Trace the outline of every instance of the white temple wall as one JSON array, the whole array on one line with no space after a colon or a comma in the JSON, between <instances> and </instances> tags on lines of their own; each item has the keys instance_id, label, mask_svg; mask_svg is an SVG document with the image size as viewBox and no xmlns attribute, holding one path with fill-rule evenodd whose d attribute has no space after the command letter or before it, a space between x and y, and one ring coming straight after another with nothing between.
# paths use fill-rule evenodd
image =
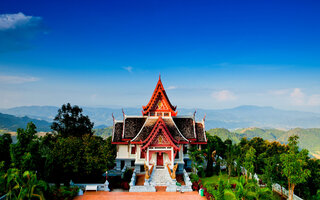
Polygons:
<instances>
[{"instance_id":1,"label":"white temple wall","mask_svg":"<svg viewBox=\"0 0 320 200\"><path fill-rule=\"evenodd\" d=\"M171 167L171 162L167 153L164 153L164 154L163 158L164 162L165 167L168 163L169 167Z\"/></svg>"},{"instance_id":2,"label":"white temple wall","mask_svg":"<svg viewBox=\"0 0 320 200\"><path fill-rule=\"evenodd\" d=\"M129 156L128 145L118 145L117 159L118 158L130 158Z\"/></svg>"}]
</instances>

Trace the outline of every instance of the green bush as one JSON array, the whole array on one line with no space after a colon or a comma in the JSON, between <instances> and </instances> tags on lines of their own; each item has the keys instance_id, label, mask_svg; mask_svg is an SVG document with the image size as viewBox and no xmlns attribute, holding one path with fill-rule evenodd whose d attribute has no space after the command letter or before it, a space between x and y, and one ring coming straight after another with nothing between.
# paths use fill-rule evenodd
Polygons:
<instances>
[{"instance_id":1,"label":"green bush","mask_svg":"<svg viewBox=\"0 0 320 200\"><path fill-rule=\"evenodd\" d=\"M205 173L205 169L204 171L203 167L199 167L198 169L198 173L197 173L199 177L203 178L203 176L204 178L206 174Z\"/></svg>"},{"instance_id":2,"label":"green bush","mask_svg":"<svg viewBox=\"0 0 320 200\"><path fill-rule=\"evenodd\" d=\"M53 185L50 189L49 194L46 195L46 199L53 200L70 200L77 196L79 189L77 186L72 187L74 186L69 187L65 186L60 186L62 187L58 188L54 186Z\"/></svg>"},{"instance_id":3,"label":"green bush","mask_svg":"<svg viewBox=\"0 0 320 200\"><path fill-rule=\"evenodd\" d=\"M197 174L192 173L191 172L190 177L191 182L198 182L200 178L199 177Z\"/></svg>"}]
</instances>

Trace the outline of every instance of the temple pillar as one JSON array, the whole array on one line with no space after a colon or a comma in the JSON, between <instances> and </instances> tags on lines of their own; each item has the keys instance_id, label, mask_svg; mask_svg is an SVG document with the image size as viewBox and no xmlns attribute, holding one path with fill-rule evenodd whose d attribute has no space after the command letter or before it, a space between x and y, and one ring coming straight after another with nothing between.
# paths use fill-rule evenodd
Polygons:
<instances>
[{"instance_id":1,"label":"temple pillar","mask_svg":"<svg viewBox=\"0 0 320 200\"><path fill-rule=\"evenodd\" d=\"M149 160L150 162L149 153L149 148L147 148L147 165L149 168Z\"/></svg>"},{"instance_id":2,"label":"temple pillar","mask_svg":"<svg viewBox=\"0 0 320 200\"><path fill-rule=\"evenodd\" d=\"M173 148L171 148L171 159L172 157L171 162L171 170L173 168L174 164L175 157L174 156Z\"/></svg>"}]
</instances>

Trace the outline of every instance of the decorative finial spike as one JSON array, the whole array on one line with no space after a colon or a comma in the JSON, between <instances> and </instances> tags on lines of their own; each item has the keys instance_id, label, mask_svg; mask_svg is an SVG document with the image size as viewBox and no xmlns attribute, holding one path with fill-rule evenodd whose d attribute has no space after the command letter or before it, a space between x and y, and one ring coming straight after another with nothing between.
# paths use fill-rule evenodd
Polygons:
<instances>
[{"instance_id":1,"label":"decorative finial spike","mask_svg":"<svg viewBox=\"0 0 320 200\"><path fill-rule=\"evenodd\" d=\"M206 115L206 113L203 118L203 123L205 121Z\"/></svg>"},{"instance_id":2,"label":"decorative finial spike","mask_svg":"<svg viewBox=\"0 0 320 200\"><path fill-rule=\"evenodd\" d=\"M159 73L159 80L161 80L161 73Z\"/></svg>"},{"instance_id":3,"label":"decorative finial spike","mask_svg":"<svg viewBox=\"0 0 320 200\"><path fill-rule=\"evenodd\" d=\"M125 113L123 107L122 110L123 116L125 116Z\"/></svg>"}]
</instances>

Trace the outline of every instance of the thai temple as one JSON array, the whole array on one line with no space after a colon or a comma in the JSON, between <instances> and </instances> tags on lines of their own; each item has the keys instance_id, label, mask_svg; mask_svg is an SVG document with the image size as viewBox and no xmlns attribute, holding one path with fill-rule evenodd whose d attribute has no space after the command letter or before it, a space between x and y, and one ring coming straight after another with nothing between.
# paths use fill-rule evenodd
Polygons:
<instances>
[{"instance_id":1,"label":"thai temple","mask_svg":"<svg viewBox=\"0 0 320 200\"><path fill-rule=\"evenodd\" d=\"M112 143L117 145L116 170L121 170L125 167L134 168L135 173L147 173L144 171L150 169L157 170L161 170L169 175L170 171L181 173L186 169L191 168L191 161L188 155L188 149L193 146L197 146L201 150L201 145L205 145L207 142L205 134L205 128L204 119L199 122L195 120L195 113L190 116L179 116L175 106L172 105L169 99L159 76L159 80L147 105L142 107L142 114L139 116L128 116L123 111L123 119L119 120L113 119L113 124Z\"/></svg>"}]
</instances>

